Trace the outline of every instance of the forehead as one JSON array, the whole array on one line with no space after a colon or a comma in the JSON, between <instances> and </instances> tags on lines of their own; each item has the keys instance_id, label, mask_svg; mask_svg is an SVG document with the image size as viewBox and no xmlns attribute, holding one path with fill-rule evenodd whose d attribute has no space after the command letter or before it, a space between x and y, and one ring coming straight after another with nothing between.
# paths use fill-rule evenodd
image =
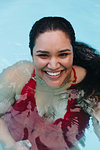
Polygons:
<instances>
[{"instance_id":1,"label":"forehead","mask_svg":"<svg viewBox=\"0 0 100 150\"><path fill-rule=\"evenodd\" d=\"M46 47L51 46L58 46L58 47L62 45L63 47L63 45L67 46L65 45L70 45L71 44L69 36L64 32L60 30L56 30L54 31L47 31L43 33L39 34L39 35L36 40L35 45L36 46L46 46L44 47L48 46Z\"/></svg>"},{"instance_id":2,"label":"forehead","mask_svg":"<svg viewBox=\"0 0 100 150\"><path fill-rule=\"evenodd\" d=\"M38 52L41 53L39 52L44 53L50 53L54 54L60 52L64 50L68 50L66 51L70 50L70 52L73 52L73 50L70 40L69 36L68 36L63 32L58 30L56 31L48 31L44 33L40 34L40 35L37 39L35 45L33 49L33 54Z\"/></svg>"}]
</instances>

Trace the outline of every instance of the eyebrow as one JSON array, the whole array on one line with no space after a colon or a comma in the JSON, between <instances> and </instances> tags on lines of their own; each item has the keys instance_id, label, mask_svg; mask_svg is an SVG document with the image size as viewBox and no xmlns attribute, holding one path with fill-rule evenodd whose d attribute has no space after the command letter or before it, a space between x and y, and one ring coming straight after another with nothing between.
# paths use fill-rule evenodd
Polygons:
<instances>
[{"instance_id":1,"label":"eyebrow","mask_svg":"<svg viewBox=\"0 0 100 150\"><path fill-rule=\"evenodd\" d=\"M49 54L49 52L47 51L42 50L39 50L35 52L38 53L42 53ZM69 49L66 49L58 51L58 53L68 52L72 51Z\"/></svg>"},{"instance_id":2,"label":"eyebrow","mask_svg":"<svg viewBox=\"0 0 100 150\"><path fill-rule=\"evenodd\" d=\"M70 49L66 49L58 51L58 53L69 52L72 50Z\"/></svg>"},{"instance_id":3,"label":"eyebrow","mask_svg":"<svg viewBox=\"0 0 100 150\"><path fill-rule=\"evenodd\" d=\"M38 51L35 52L38 53L47 53L48 54L50 52L42 50L38 50Z\"/></svg>"}]
</instances>

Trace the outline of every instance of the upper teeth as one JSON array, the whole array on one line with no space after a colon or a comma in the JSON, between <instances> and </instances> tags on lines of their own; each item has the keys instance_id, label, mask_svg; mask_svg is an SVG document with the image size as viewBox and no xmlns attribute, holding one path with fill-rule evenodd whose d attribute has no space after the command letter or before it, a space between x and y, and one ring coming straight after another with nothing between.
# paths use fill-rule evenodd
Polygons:
<instances>
[{"instance_id":1,"label":"upper teeth","mask_svg":"<svg viewBox=\"0 0 100 150\"><path fill-rule=\"evenodd\" d=\"M47 72L49 75L54 76L61 74L59 73L61 72L52 73L54 72Z\"/></svg>"}]
</instances>

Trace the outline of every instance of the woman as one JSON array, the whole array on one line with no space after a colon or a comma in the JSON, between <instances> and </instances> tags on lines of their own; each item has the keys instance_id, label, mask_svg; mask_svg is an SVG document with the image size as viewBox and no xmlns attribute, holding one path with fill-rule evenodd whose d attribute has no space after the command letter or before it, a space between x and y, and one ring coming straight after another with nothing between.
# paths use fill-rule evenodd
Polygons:
<instances>
[{"instance_id":1,"label":"woman","mask_svg":"<svg viewBox=\"0 0 100 150\"><path fill-rule=\"evenodd\" d=\"M100 62L100 56L96 54L94 49L90 47L83 43L77 42L75 40L75 34L71 24L65 19L60 17L44 17L35 23L32 28L30 32L30 41L29 45L31 52L33 62L29 62L25 61L17 63L3 72L0 77L1 86L0 95L0 100L1 102L0 107L1 115L5 114L4 117L5 122L1 120L2 124L4 123L2 131L4 130L11 139L11 144L7 143L4 137L4 143L8 144L9 147L15 144L15 148L16 146L15 141L20 141L24 144L23 140L29 140L32 145L30 149L33 150L55 150L78 149L77 140L81 141L85 131L85 128L88 126L90 115L94 117L100 122L99 94L100 88L98 81L100 81L100 72L98 69ZM9 130L8 132L7 127Z\"/></svg>"}]
</instances>

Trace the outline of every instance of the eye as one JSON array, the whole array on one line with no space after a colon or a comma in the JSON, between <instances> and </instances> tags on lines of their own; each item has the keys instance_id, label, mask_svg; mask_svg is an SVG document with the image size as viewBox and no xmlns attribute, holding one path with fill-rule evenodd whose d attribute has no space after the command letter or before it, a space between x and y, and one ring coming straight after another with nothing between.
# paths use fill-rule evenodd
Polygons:
<instances>
[{"instance_id":1,"label":"eye","mask_svg":"<svg viewBox=\"0 0 100 150\"><path fill-rule=\"evenodd\" d=\"M37 56L43 59L47 59L49 56L46 54L41 54L37 55Z\"/></svg>"},{"instance_id":2,"label":"eye","mask_svg":"<svg viewBox=\"0 0 100 150\"><path fill-rule=\"evenodd\" d=\"M68 53L63 53L59 54L60 57L64 58L68 56Z\"/></svg>"}]
</instances>

